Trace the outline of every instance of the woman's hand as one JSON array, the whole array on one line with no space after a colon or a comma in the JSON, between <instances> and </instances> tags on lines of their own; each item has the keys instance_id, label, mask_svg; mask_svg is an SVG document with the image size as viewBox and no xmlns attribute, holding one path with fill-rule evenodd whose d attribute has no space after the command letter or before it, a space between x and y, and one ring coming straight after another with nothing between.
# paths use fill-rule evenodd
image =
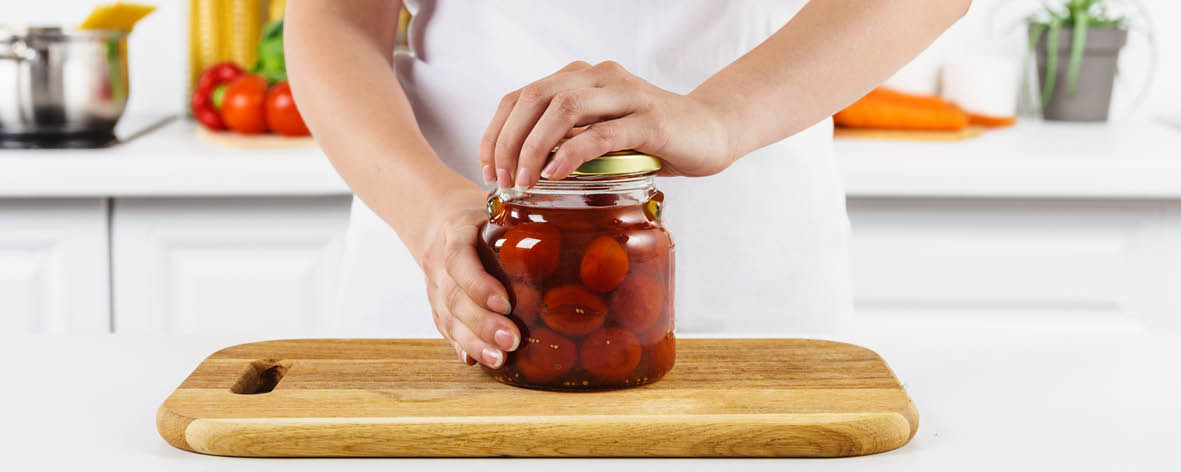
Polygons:
<instances>
[{"instance_id":1,"label":"woman's hand","mask_svg":"<svg viewBox=\"0 0 1181 472\"><path fill-rule=\"evenodd\" d=\"M480 230L487 221L487 210L471 208L465 201L439 219L429 243L425 249L421 264L426 277L428 296L437 330L453 345L460 360L469 365L479 362L496 369L503 365L506 351L513 351L520 345L521 334L515 324L504 315L511 311L506 291L502 284L486 272L476 252Z\"/></svg>"},{"instance_id":2,"label":"woman's hand","mask_svg":"<svg viewBox=\"0 0 1181 472\"><path fill-rule=\"evenodd\" d=\"M594 66L582 61L572 63L555 73L508 94L502 100L481 141L479 153L484 181L497 181L499 188L530 188L541 178L560 180L567 176L581 164L611 151L631 149L660 157L663 161L662 175L704 176L717 173L729 166L736 157L729 133L720 114L705 102L691 95L681 95L661 89L628 72L616 62L605 62ZM546 159L564 136L571 138L560 145L547 164Z\"/></svg>"}]
</instances>

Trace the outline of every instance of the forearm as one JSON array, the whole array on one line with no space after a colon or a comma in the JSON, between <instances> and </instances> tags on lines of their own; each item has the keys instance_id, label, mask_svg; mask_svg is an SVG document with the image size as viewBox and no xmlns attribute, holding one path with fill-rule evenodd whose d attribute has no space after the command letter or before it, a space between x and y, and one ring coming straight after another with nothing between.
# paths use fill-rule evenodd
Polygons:
<instances>
[{"instance_id":1,"label":"forearm","mask_svg":"<svg viewBox=\"0 0 1181 472\"><path fill-rule=\"evenodd\" d=\"M391 63L398 2L350 2L302 0L288 3L285 37L288 69L293 90L302 114L318 143L355 194L392 227L417 260L421 261L428 240L436 236L428 233L446 208L459 200L469 200L478 205L484 195L480 189L442 164L419 130L408 100L399 85Z\"/></svg>"},{"instance_id":2,"label":"forearm","mask_svg":"<svg viewBox=\"0 0 1181 472\"><path fill-rule=\"evenodd\" d=\"M855 100L891 75L924 49L967 10L970 0L812 0L786 25L760 45L703 83L691 95L705 102L722 114L730 129L731 147L733 159L794 134L829 116Z\"/></svg>"}]
</instances>

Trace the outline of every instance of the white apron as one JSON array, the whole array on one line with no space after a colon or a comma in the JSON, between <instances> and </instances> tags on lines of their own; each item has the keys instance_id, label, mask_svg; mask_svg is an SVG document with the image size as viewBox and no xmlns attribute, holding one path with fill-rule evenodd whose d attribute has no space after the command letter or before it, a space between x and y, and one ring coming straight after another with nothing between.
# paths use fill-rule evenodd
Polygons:
<instances>
[{"instance_id":1,"label":"white apron","mask_svg":"<svg viewBox=\"0 0 1181 472\"><path fill-rule=\"evenodd\" d=\"M407 2L414 19L408 35L414 53L396 55L398 78L410 99L424 135L448 166L474 182L481 182L477 156L479 139L504 93L550 74L576 59L594 63L613 59L635 74L667 90L684 94L775 32L801 7L805 0L699 0L670 2L653 0L559 1L492 0ZM778 333L827 331L844 323L852 313L847 256L848 222L832 152L832 123L826 120L794 136L750 154L719 175L703 178L660 178L656 185L666 193L666 221L676 241L676 323L678 333ZM394 232L359 200L354 199L340 286L335 330L375 336L437 336L426 297L423 274ZM791 104L783 104L784 113L791 113Z\"/></svg>"}]
</instances>

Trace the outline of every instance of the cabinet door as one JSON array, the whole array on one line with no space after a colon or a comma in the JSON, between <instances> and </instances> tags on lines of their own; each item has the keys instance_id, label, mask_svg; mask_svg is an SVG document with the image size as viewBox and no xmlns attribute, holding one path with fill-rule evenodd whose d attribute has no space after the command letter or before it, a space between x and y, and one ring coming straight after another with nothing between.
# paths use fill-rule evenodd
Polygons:
<instances>
[{"instance_id":1,"label":"cabinet door","mask_svg":"<svg viewBox=\"0 0 1181 472\"><path fill-rule=\"evenodd\" d=\"M105 332L110 330L108 243L108 201L101 199L0 199L0 331L8 333L37 332Z\"/></svg>"},{"instance_id":2,"label":"cabinet door","mask_svg":"<svg viewBox=\"0 0 1181 472\"><path fill-rule=\"evenodd\" d=\"M1181 222L1165 215L1179 215L1170 204L1155 201L949 200L853 200L848 203L852 228L852 256L855 300L860 321L865 325L903 328L1128 330L1178 325L1178 306L1165 282L1180 279L1174 266L1181 258L1177 243Z\"/></svg>"},{"instance_id":3,"label":"cabinet door","mask_svg":"<svg viewBox=\"0 0 1181 472\"><path fill-rule=\"evenodd\" d=\"M182 199L119 199L114 202L112 244L114 287L114 329L119 332L194 333L243 333L266 336L307 335L322 327L333 303L339 258L342 252L350 199L345 196L326 197Z\"/></svg>"}]
</instances>

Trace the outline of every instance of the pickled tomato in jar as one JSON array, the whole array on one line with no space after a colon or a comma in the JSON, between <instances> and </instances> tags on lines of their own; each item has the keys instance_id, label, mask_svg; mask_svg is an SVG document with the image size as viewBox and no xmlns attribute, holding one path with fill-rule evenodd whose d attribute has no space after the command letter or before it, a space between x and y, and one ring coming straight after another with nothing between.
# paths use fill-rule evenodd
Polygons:
<instances>
[{"instance_id":1,"label":"pickled tomato in jar","mask_svg":"<svg viewBox=\"0 0 1181 472\"><path fill-rule=\"evenodd\" d=\"M489 201L489 221L482 232L479 252L486 269L506 286L512 307L509 317L522 330L521 348L508 353L501 368L481 367L499 382L517 386L554 390L597 390L639 386L659 380L674 366L675 352L673 288L674 242L662 222L663 195L653 183L661 162L652 156L627 151L612 153L588 162L562 181L543 181L518 195L494 194Z\"/></svg>"}]
</instances>

